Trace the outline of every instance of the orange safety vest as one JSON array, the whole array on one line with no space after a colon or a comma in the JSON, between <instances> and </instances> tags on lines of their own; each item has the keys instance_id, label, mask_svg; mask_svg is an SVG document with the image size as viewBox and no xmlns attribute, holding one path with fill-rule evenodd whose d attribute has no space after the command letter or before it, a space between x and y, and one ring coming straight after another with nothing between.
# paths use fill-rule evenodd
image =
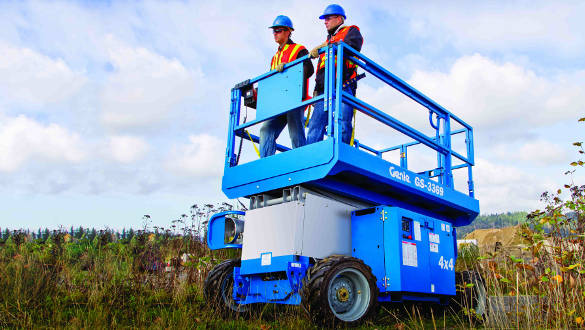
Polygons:
<instances>
[{"instance_id":1,"label":"orange safety vest","mask_svg":"<svg viewBox=\"0 0 585 330\"><path fill-rule=\"evenodd\" d=\"M279 64L284 63L288 63L295 60L298 54L301 50L305 49L305 47L301 45L292 43L293 44L287 44L281 49L277 50L276 54L273 57L271 63L270 70L276 69Z\"/></svg>"},{"instance_id":2,"label":"orange safety vest","mask_svg":"<svg viewBox=\"0 0 585 330\"><path fill-rule=\"evenodd\" d=\"M302 50L307 48L299 44L292 43L290 44L286 44L282 49L278 49L276 53L272 58L271 63L270 70L276 69L279 64L284 63L288 63L293 61L297 59L297 54ZM304 101L309 98L308 89L308 79L306 80L304 88L306 92L303 98Z\"/></svg>"},{"instance_id":3,"label":"orange safety vest","mask_svg":"<svg viewBox=\"0 0 585 330\"><path fill-rule=\"evenodd\" d=\"M348 26L342 28L326 42L329 44L335 43L343 41L351 27L355 27L359 31L358 27L354 25ZM352 72L351 76L347 79L354 79L357 75L357 65L350 60L346 60L344 64L346 72ZM327 52L320 54L319 60L317 66L317 72L325 69L325 63ZM337 64L337 55L335 55L335 64Z\"/></svg>"}]
</instances>

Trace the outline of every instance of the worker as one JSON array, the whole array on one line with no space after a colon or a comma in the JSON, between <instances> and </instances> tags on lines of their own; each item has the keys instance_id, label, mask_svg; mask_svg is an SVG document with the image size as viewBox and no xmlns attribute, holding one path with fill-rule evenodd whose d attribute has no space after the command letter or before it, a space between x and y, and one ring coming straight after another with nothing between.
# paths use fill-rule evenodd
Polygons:
<instances>
[{"instance_id":1,"label":"worker","mask_svg":"<svg viewBox=\"0 0 585 330\"><path fill-rule=\"evenodd\" d=\"M354 25L348 26L343 25L346 18L344 9L340 5L332 4L325 8L324 13L318 18L323 20L328 34L325 42L310 51L310 57L314 58L319 57L316 75L316 83L313 95L317 96L324 93L325 66L325 59L326 53L319 55L319 49L327 45L342 41L354 49L360 52L363 42L363 38L358 27ZM323 140L328 119L327 113L324 110L324 102L318 102L314 104L314 110L309 122L308 129L307 144L309 144ZM357 82L348 82L357 76L357 65L353 63L344 56L343 81L344 85L343 90L355 96L357 86ZM349 143L351 139L352 129L351 121L353 114L353 108L349 105L342 103L341 108L341 128L342 142Z\"/></svg>"},{"instance_id":2,"label":"worker","mask_svg":"<svg viewBox=\"0 0 585 330\"><path fill-rule=\"evenodd\" d=\"M286 113L264 122L260 130L260 157L266 157L275 154L276 150L276 140L288 122L289 133L291 140L292 148L297 148L305 145L306 141L303 123L303 114L304 108L301 107L290 111ZM294 43L291 38L291 34L294 30L292 22L290 18L283 15L278 15L270 27L273 33L274 39L278 46L277 52L272 59L270 69L282 72L286 63L291 62L308 54L308 50L302 45ZM307 86L308 79L314 74L314 69L310 59L306 59L303 64L304 78L305 82L303 88L304 99L308 99Z\"/></svg>"}]
</instances>

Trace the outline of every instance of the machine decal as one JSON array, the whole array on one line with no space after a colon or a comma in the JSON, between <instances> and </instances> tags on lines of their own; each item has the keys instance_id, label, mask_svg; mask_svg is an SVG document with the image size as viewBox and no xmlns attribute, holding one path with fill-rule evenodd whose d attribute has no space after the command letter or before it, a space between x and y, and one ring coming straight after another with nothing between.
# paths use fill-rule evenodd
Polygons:
<instances>
[{"instance_id":1,"label":"machine decal","mask_svg":"<svg viewBox=\"0 0 585 330\"><path fill-rule=\"evenodd\" d=\"M402 241L403 264L403 265L407 266L418 267L417 252L417 250L416 243L409 242L405 241Z\"/></svg>"},{"instance_id":2,"label":"machine decal","mask_svg":"<svg viewBox=\"0 0 585 330\"><path fill-rule=\"evenodd\" d=\"M434 243L430 243L430 252L434 252L438 253L438 244Z\"/></svg>"},{"instance_id":3,"label":"machine decal","mask_svg":"<svg viewBox=\"0 0 585 330\"><path fill-rule=\"evenodd\" d=\"M440 244L440 236L438 234L430 233L429 234L429 242L433 243Z\"/></svg>"},{"instance_id":4,"label":"machine decal","mask_svg":"<svg viewBox=\"0 0 585 330\"><path fill-rule=\"evenodd\" d=\"M261 266L267 266L271 265L271 261L272 253L270 252L266 253L262 253L261 256Z\"/></svg>"},{"instance_id":5,"label":"machine decal","mask_svg":"<svg viewBox=\"0 0 585 330\"><path fill-rule=\"evenodd\" d=\"M404 171L399 171L394 169L394 166L391 166L389 169L390 176L396 179L409 183L411 183L409 175Z\"/></svg>"},{"instance_id":6,"label":"machine decal","mask_svg":"<svg viewBox=\"0 0 585 330\"><path fill-rule=\"evenodd\" d=\"M438 265L444 270L450 270L452 271L454 269L453 258L451 258L448 260L442 256L441 255Z\"/></svg>"},{"instance_id":7,"label":"machine decal","mask_svg":"<svg viewBox=\"0 0 585 330\"><path fill-rule=\"evenodd\" d=\"M422 189L426 189L427 191L437 195L442 196L444 195L444 188L431 180L425 181L425 179L417 177L415 177L414 182L417 187Z\"/></svg>"},{"instance_id":8,"label":"machine decal","mask_svg":"<svg viewBox=\"0 0 585 330\"><path fill-rule=\"evenodd\" d=\"M415 240L420 241L421 239L421 235L420 222L416 221L414 221L414 238Z\"/></svg>"}]
</instances>

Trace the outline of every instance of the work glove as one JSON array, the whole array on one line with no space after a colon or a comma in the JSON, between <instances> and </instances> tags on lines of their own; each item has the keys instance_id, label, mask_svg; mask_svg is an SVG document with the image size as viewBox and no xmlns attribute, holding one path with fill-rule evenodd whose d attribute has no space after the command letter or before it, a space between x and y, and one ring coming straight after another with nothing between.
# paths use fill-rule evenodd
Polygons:
<instances>
[{"instance_id":1,"label":"work glove","mask_svg":"<svg viewBox=\"0 0 585 330\"><path fill-rule=\"evenodd\" d=\"M281 63L276 67L276 71L279 72L281 72L285 69L284 68L285 63Z\"/></svg>"},{"instance_id":2,"label":"work glove","mask_svg":"<svg viewBox=\"0 0 585 330\"><path fill-rule=\"evenodd\" d=\"M319 55L319 49L326 46L327 44L326 42L312 49L309 54L310 54L310 58L317 58Z\"/></svg>"}]
</instances>

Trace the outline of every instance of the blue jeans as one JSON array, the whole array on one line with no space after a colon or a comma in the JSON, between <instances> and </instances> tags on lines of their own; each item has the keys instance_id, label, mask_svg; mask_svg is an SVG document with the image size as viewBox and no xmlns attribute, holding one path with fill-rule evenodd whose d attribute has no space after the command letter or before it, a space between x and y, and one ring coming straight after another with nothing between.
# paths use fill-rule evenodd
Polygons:
<instances>
[{"instance_id":1,"label":"blue jeans","mask_svg":"<svg viewBox=\"0 0 585 330\"><path fill-rule=\"evenodd\" d=\"M260 157L267 157L275 154L276 150L276 140L288 122L288 129L291 140L292 148L297 148L305 145L306 141L303 120L304 107L296 109L264 122L260 130Z\"/></svg>"},{"instance_id":2,"label":"blue jeans","mask_svg":"<svg viewBox=\"0 0 585 330\"><path fill-rule=\"evenodd\" d=\"M328 115L324 110L324 102L319 102L314 104L313 105L313 114L309 121L307 140L307 144L318 142L323 140L325 132L325 129L328 123ZM343 142L349 144L351 139L352 127L353 107L342 102L341 109L341 123L340 121L342 140ZM355 96L355 87L349 86L344 88L343 90Z\"/></svg>"}]
</instances>

